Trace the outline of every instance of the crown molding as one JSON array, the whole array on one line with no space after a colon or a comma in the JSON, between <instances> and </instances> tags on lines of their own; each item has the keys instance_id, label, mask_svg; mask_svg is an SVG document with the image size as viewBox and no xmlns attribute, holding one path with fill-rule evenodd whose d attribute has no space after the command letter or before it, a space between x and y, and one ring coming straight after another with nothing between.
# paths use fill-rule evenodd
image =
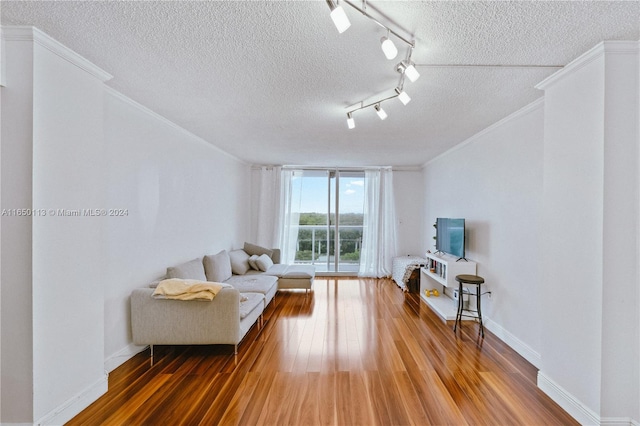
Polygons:
<instances>
[{"instance_id":1,"label":"crown molding","mask_svg":"<svg viewBox=\"0 0 640 426\"><path fill-rule=\"evenodd\" d=\"M249 166L250 164L243 160L223 150L213 143L206 140L194 134L165 117L161 115L123 94L115 89L105 85L104 87L105 93L138 110L169 127L186 137L196 142L200 143L241 164Z\"/></svg>"},{"instance_id":2,"label":"crown molding","mask_svg":"<svg viewBox=\"0 0 640 426\"><path fill-rule=\"evenodd\" d=\"M23 41L32 42L40 46L45 48L58 56L88 73L103 82L111 80L113 76L72 50L37 28L32 26L1 26L1 36L3 42L18 42Z\"/></svg>"},{"instance_id":3,"label":"crown molding","mask_svg":"<svg viewBox=\"0 0 640 426\"><path fill-rule=\"evenodd\" d=\"M446 151L427 161L421 166L422 170L430 164L476 141L496 129L513 120L528 114L534 111L544 107L544 97L541 97L525 106L477 133Z\"/></svg>"},{"instance_id":4,"label":"crown molding","mask_svg":"<svg viewBox=\"0 0 640 426\"><path fill-rule=\"evenodd\" d=\"M603 41L568 64L561 70L548 77L536 85L535 88L541 90L545 90L566 77L576 72L594 61L603 57L607 54L638 54L640 50L640 41Z\"/></svg>"}]
</instances>

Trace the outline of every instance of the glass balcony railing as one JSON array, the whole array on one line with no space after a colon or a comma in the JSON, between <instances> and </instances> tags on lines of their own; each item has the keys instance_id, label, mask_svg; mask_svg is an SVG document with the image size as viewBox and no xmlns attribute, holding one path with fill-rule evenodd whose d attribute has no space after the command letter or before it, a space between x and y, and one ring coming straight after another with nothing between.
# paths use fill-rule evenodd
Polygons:
<instances>
[{"instance_id":1,"label":"glass balcony railing","mask_svg":"<svg viewBox=\"0 0 640 426\"><path fill-rule=\"evenodd\" d=\"M362 240L363 225L340 225L339 231L338 250L339 256L337 269L334 268L335 262L335 226L329 227L325 225L300 225L299 227L295 259L295 263L315 265L325 271L356 271L360 260L360 252Z\"/></svg>"}]
</instances>

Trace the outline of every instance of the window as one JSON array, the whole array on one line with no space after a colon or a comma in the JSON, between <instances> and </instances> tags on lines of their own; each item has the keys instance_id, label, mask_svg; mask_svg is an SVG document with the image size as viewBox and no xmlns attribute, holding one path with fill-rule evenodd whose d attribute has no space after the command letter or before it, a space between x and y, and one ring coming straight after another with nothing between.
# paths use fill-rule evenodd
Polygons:
<instances>
[{"instance_id":1,"label":"window","mask_svg":"<svg viewBox=\"0 0 640 426\"><path fill-rule=\"evenodd\" d=\"M314 264L318 272L357 272L359 268L360 254L362 243L364 208L364 171L326 170L302 170L292 173L291 181L289 225L293 235L296 235L294 263Z\"/></svg>"}]
</instances>

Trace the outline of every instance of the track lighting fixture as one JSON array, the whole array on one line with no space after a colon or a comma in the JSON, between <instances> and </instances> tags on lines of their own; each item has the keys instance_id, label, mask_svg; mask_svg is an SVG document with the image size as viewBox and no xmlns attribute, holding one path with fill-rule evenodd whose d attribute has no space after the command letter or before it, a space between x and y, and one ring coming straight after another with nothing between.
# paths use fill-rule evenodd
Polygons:
<instances>
[{"instance_id":1,"label":"track lighting fixture","mask_svg":"<svg viewBox=\"0 0 640 426\"><path fill-rule=\"evenodd\" d=\"M398 96L398 99L404 104L402 105L407 105L411 100L410 96L403 90L401 88L397 87L394 89Z\"/></svg>"},{"instance_id":2,"label":"track lighting fixture","mask_svg":"<svg viewBox=\"0 0 640 426\"><path fill-rule=\"evenodd\" d=\"M398 51L395 45L392 40L388 38L389 34L389 30L386 36L381 37L381 48L385 56L388 60L392 60L398 55Z\"/></svg>"},{"instance_id":3,"label":"track lighting fixture","mask_svg":"<svg viewBox=\"0 0 640 426\"><path fill-rule=\"evenodd\" d=\"M352 112L348 112L347 115L347 124L349 129L351 129L355 128L355 124L354 120L352 116Z\"/></svg>"},{"instance_id":4,"label":"track lighting fixture","mask_svg":"<svg viewBox=\"0 0 640 426\"><path fill-rule=\"evenodd\" d=\"M420 75L411 61L403 61L398 64L396 68L398 72L403 73L411 82L415 82L420 76Z\"/></svg>"},{"instance_id":5,"label":"track lighting fixture","mask_svg":"<svg viewBox=\"0 0 640 426\"><path fill-rule=\"evenodd\" d=\"M381 108L380 103L377 103L374 107L378 116L379 116L381 120L383 120L387 118L387 115L385 111Z\"/></svg>"},{"instance_id":6,"label":"track lighting fixture","mask_svg":"<svg viewBox=\"0 0 640 426\"><path fill-rule=\"evenodd\" d=\"M407 39L371 15L366 10L366 0L362 0L363 4L363 8L358 7L350 0L340 0L345 4L359 12L364 16L383 28L387 30L387 34L380 39L381 48L387 59L391 60L397 57L398 50L395 44L390 38L391 34L399 40L405 43L409 49L406 58L396 65L396 70L401 74L400 81L393 95L387 96L383 98L379 98L372 102L365 105L365 101L360 101L359 105L355 104L351 106L347 112L347 121L348 129L355 129L355 123L352 114L356 111L371 107L373 107L381 120L385 120L387 116L386 112L381 108L381 103L390 99L397 98L406 106L411 100L409 96L403 89L405 77L414 82L418 79L420 75L411 60L412 53L415 46L415 41ZM351 25L347 16L342 7L337 4L338 0L325 0L331 10L331 17L340 33L344 32Z\"/></svg>"},{"instance_id":7,"label":"track lighting fixture","mask_svg":"<svg viewBox=\"0 0 640 426\"><path fill-rule=\"evenodd\" d=\"M341 6L336 4L333 0L326 0L329 7L331 11L330 15L339 33L343 33L345 31L349 28L351 24L344 10Z\"/></svg>"},{"instance_id":8,"label":"track lighting fixture","mask_svg":"<svg viewBox=\"0 0 640 426\"><path fill-rule=\"evenodd\" d=\"M373 107L381 120L385 120L388 116L381 106L382 103L395 98L398 98L406 105L410 100L409 96L402 89L402 83L400 86L395 88L395 94L382 98L380 98L371 103L365 104L365 102L361 101L356 104L351 106L347 112L347 120L348 128L352 130L355 126L355 123L353 119L353 113L357 111L372 107Z\"/></svg>"}]
</instances>

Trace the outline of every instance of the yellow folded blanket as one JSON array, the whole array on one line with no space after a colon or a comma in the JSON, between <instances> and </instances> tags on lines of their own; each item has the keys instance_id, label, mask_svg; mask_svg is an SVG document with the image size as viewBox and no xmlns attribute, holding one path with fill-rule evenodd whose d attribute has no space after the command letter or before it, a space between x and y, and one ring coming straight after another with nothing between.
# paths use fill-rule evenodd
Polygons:
<instances>
[{"instance_id":1,"label":"yellow folded blanket","mask_svg":"<svg viewBox=\"0 0 640 426\"><path fill-rule=\"evenodd\" d=\"M153 293L153 297L158 298L181 300L200 300L211 301L224 286L218 283L186 279L167 279L160 282Z\"/></svg>"}]
</instances>

